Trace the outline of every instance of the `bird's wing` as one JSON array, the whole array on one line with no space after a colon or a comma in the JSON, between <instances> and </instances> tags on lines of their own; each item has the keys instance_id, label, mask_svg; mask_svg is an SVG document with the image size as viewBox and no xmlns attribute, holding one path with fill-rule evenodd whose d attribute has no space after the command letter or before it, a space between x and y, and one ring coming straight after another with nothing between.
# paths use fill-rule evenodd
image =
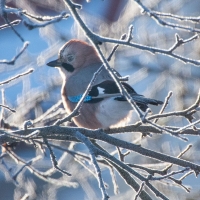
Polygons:
<instances>
[{"instance_id":1,"label":"bird's wing","mask_svg":"<svg viewBox=\"0 0 200 200\"><path fill-rule=\"evenodd\" d=\"M119 89L117 85L114 81L110 80L107 80L95 85L94 85L88 95L92 97L93 98L89 101L86 102L89 103L95 103L100 101L106 98L113 97L115 97L114 100L119 101L126 101L126 98L122 95L121 94ZM122 82L122 84L127 91L131 96L141 110L145 112L148 107L148 104L158 105L163 103L164 102L160 101L154 99L146 98L142 95L136 93L136 92L130 85L125 82Z\"/></svg>"},{"instance_id":2,"label":"bird's wing","mask_svg":"<svg viewBox=\"0 0 200 200\"><path fill-rule=\"evenodd\" d=\"M88 103L94 103L103 100L104 98L115 97L114 99L120 101L126 101L125 97L121 94L119 89L115 81L111 80L107 80L95 85L94 84L91 90L88 95L92 97L91 101L88 101ZM122 82L122 84L125 88L127 91L127 92L131 94L131 96L142 96L136 93L136 92L131 86L124 82Z\"/></svg>"},{"instance_id":3,"label":"bird's wing","mask_svg":"<svg viewBox=\"0 0 200 200\"><path fill-rule=\"evenodd\" d=\"M114 83L116 82L111 80L108 80L104 81L98 84L94 85L89 93L89 95L96 98L104 96L105 99L107 94L109 96L107 97L114 96L118 97L123 95L120 94L120 91L116 83ZM122 84L126 89L128 93L132 93L138 95L135 91L131 86L124 82L122 82Z\"/></svg>"}]
</instances>

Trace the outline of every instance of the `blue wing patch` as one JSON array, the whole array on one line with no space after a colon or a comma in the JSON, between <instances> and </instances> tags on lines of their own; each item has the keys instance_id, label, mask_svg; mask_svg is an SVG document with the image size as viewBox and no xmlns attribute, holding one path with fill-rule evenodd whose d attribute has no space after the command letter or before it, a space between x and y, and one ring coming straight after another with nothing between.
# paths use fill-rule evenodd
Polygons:
<instances>
[{"instance_id":1,"label":"blue wing patch","mask_svg":"<svg viewBox=\"0 0 200 200\"><path fill-rule=\"evenodd\" d=\"M68 96L69 101L72 101L70 102L75 103L79 102L83 95L79 95L75 96ZM84 102L86 102L92 100L92 96L87 95L84 100Z\"/></svg>"}]
</instances>

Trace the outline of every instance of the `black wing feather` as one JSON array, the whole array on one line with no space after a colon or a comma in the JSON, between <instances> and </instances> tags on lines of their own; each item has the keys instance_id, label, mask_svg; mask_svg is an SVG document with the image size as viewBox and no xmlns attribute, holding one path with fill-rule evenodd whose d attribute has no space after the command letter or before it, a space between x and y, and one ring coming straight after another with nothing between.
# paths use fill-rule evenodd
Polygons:
<instances>
[{"instance_id":1,"label":"black wing feather","mask_svg":"<svg viewBox=\"0 0 200 200\"><path fill-rule=\"evenodd\" d=\"M103 89L104 94L111 94L120 93L120 91L117 85L114 81L108 80L96 85L94 85L89 93L90 96L95 96L96 98L99 94L99 92L98 87ZM137 94L136 92L131 86L124 82L122 82L122 84L126 89L128 93L132 93Z\"/></svg>"},{"instance_id":2,"label":"black wing feather","mask_svg":"<svg viewBox=\"0 0 200 200\"><path fill-rule=\"evenodd\" d=\"M130 95L131 93L131 95L133 99L141 110L145 112L148 107L148 104L158 105L163 103L162 101L154 100L156 99L145 98L144 96L137 94L135 90L128 84L126 82L122 82L122 84L125 88ZM108 80L93 86L90 92L89 93L90 96L94 97L98 97L98 96L100 93L98 88L101 88L104 94L115 94L120 93L119 89L117 85L114 81ZM86 102L89 103L95 103L99 102L103 100L103 98L96 98ZM115 98L115 100L120 101L126 101L126 99L124 96L120 95L119 96Z\"/></svg>"}]
</instances>

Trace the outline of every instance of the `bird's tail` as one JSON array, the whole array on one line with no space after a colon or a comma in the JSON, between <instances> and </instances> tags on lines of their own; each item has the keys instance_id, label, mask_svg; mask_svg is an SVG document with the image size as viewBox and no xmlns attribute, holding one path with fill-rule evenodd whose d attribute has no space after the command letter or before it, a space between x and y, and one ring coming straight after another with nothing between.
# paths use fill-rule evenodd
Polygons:
<instances>
[{"instance_id":1,"label":"bird's tail","mask_svg":"<svg viewBox=\"0 0 200 200\"><path fill-rule=\"evenodd\" d=\"M145 98L144 96L136 95L132 95L133 100L134 100L140 109L145 112L148 107L148 104L156 105L157 106L163 104L163 102L158 100L149 98Z\"/></svg>"}]
</instances>

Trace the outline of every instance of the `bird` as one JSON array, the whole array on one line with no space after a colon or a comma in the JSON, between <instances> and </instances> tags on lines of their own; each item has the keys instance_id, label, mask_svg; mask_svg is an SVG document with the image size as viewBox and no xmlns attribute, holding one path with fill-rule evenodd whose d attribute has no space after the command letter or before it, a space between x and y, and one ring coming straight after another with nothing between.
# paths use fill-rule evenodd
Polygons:
<instances>
[{"instance_id":1,"label":"bird","mask_svg":"<svg viewBox=\"0 0 200 200\"><path fill-rule=\"evenodd\" d=\"M133 107L127 101L125 97L121 93L116 83L104 66L96 78L88 94L85 98L80 110L79 115L73 118L73 121L77 127L81 127L89 129L107 129L113 127L117 127L128 124L134 111ZM63 81L61 89L61 94L64 107L67 113L70 114L74 109L84 93L94 74L103 64L97 52L93 46L84 41L76 39L71 39L61 47L58 53L58 59L52 61L47 63L47 66L58 68ZM144 112L148 109L148 104L157 105L163 104L163 102L158 100L147 98L137 93L126 81L120 82L131 96L141 111ZM114 73L119 76L121 75L117 71L113 69Z\"/></svg>"}]
</instances>

